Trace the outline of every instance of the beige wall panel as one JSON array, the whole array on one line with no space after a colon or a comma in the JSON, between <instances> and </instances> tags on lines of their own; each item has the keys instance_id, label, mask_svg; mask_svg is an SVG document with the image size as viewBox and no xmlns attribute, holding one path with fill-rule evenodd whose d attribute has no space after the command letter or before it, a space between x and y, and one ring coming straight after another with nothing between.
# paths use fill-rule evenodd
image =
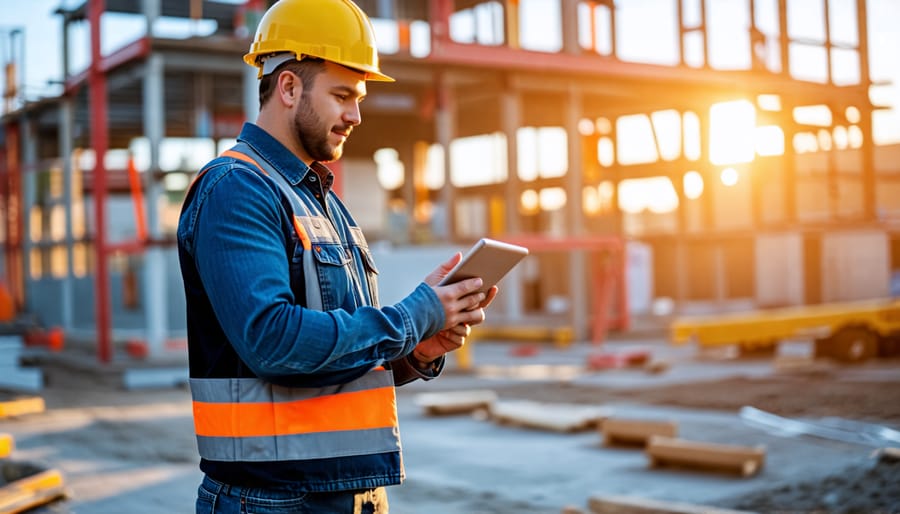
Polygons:
<instances>
[{"instance_id":1,"label":"beige wall panel","mask_svg":"<svg viewBox=\"0 0 900 514\"><path fill-rule=\"evenodd\" d=\"M822 298L824 302L857 300L888 296L890 279L890 255L888 234L879 230L860 230L825 233L822 239Z\"/></svg>"},{"instance_id":2,"label":"beige wall panel","mask_svg":"<svg viewBox=\"0 0 900 514\"><path fill-rule=\"evenodd\" d=\"M801 233L783 233L761 234L756 238L755 251L755 278L756 302L761 307L773 307L803 304L805 287L804 281L803 238Z\"/></svg>"}]
</instances>

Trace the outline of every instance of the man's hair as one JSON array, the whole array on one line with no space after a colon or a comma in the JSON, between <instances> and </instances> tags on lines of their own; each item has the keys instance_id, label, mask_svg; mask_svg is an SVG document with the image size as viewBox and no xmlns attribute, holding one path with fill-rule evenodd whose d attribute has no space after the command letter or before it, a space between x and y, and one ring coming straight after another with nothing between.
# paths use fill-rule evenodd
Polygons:
<instances>
[{"instance_id":1,"label":"man's hair","mask_svg":"<svg viewBox=\"0 0 900 514\"><path fill-rule=\"evenodd\" d=\"M316 58L306 57L299 61L295 60L290 60L280 65L272 72L262 77L259 84L259 104L261 109L269 99L276 88L278 75L284 71L289 71L300 77L304 90L304 94L313 87L316 76L325 69L325 65L324 60Z\"/></svg>"}]
</instances>

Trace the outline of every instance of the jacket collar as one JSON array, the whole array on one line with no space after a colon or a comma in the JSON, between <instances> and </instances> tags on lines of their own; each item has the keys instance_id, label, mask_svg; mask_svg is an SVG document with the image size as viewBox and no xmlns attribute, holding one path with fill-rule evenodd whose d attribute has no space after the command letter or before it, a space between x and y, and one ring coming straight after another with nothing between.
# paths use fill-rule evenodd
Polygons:
<instances>
[{"instance_id":1,"label":"jacket collar","mask_svg":"<svg viewBox=\"0 0 900 514\"><path fill-rule=\"evenodd\" d=\"M312 167L308 166L276 139L267 132L253 123L245 122L237 139L251 146L256 152L273 166L291 185L296 186L311 172L319 175L326 195L330 190L334 181L334 174L328 167L319 162L313 162Z\"/></svg>"}]
</instances>

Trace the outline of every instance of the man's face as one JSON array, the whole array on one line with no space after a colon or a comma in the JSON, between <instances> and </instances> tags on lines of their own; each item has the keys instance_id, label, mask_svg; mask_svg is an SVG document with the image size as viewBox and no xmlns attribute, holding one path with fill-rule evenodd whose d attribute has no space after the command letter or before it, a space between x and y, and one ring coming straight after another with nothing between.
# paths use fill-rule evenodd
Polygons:
<instances>
[{"instance_id":1,"label":"man's face","mask_svg":"<svg viewBox=\"0 0 900 514\"><path fill-rule=\"evenodd\" d=\"M323 162L335 161L341 157L344 143L354 127L362 123L358 105L366 95L365 74L326 61L324 71L316 76L311 87L304 88L294 114L293 131L299 142L313 160Z\"/></svg>"}]
</instances>

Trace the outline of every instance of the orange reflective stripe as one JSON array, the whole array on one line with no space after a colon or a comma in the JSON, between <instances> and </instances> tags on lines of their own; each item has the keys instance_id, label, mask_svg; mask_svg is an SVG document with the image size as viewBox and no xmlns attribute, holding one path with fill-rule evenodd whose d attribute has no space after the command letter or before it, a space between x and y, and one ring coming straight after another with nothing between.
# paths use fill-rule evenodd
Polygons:
<instances>
[{"instance_id":1,"label":"orange reflective stripe","mask_svg":"<svg viewBox=\"0 0 900 514\"><path fill-rule=\"evenodd\" d=\"M288 402L262 403L219 403L193 402L195 428L197 436L222 437L245 437L285 435L337 431L360 430L393 427L398 425L393 387L384 387L374 389L338 394Z\"/></svg>"},{"instance_id":2,"label":"orange reflective stripe","mask_svg":"<svg viewBox=\"0 0 900 514\"><path fill-rule=\"evenodd\" d=\"M309 237L304 227L303 226L299 216L294 215L293 220L294 227L297 234L302 244L303 250L311 250L311 242Z\"/></svg>"},{"instance_id":3,"label":"orange reflective stripe","mask_svg":"<svg viewBox=\"0 0 900 514\"><path fill-rule=\"evenodd\" d=\"M222 152L221 156L231 157L240 160L247 162L254 165L264 174L268 175L265 169L261 166L253 159L245 154L237 151L231 150L227 150Z\"/></svg>"}]
</instances>

